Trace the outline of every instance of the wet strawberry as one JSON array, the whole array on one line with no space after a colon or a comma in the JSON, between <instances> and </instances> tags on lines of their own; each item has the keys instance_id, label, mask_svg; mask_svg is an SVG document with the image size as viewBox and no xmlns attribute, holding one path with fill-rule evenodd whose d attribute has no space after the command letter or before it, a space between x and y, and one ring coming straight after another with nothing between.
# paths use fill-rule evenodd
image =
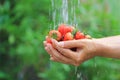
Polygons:
<instances>
[{"instance_id":1,"label":"wet strawberry","mask_svg":"<svg viewBox=\"0 0 120 80\"><path fill-rule=\"evenodd\" d=\"M59 25L58 30L62 35L63 37L66 33L71 32L74 30L74 27L71 27L64 24L60 24L62 25Z\"/></svg>"},{"instance_id":2,"label":"wet strawberry","mask_svg":"<svg viewBox=\"0 0 120 80\"><path fill-rule=\"evenodd\" d=\"M69 40L73 40L73 36L72 33L68 32L69 33L66 33L63 40L65 41Z\"/></svg>"},{"instance_id":3,"label":"wet strawberry","mask_svg":"<svg viewBox=\"0 0 120 80\"><path fill-rule=\"evenodd\" d=\"M61 40L62 35L61 34L59 31L55 30L52 30L50 31L48 36L51 38L58 40L57 41Z\"/></svg>"},{"instance_id":4,"label":"wet strawberry","mask_svg":"<svg viewBox=\"0 0 120 80\"><path fill-rule=\"evenodd\" d=\"M65 33L65 29L66 25L64 24L62 24L58 26L58 30L61 34L62 35L66 34Z\"/></svg>"},{"instance_id":5,"label":"wet strawberry","mask_svg":"<svg viewBox=\"0 0 120 80\"><path fill-rule=\"evenodd\" d=\"M77 40L80 39L85 39L85 35L79 31L77 32L76 33L74 38Z\"/></svg>"},{"instance_id":6,"label":"wet strawberry","mask_svg":"<svg viewBox=\"0 0 120 80\"><path fill-rule=\"evenodd\" d=\"M46 42L52 44L51 38L47 37L46 40Z\"/></svg>"}]
</instances>

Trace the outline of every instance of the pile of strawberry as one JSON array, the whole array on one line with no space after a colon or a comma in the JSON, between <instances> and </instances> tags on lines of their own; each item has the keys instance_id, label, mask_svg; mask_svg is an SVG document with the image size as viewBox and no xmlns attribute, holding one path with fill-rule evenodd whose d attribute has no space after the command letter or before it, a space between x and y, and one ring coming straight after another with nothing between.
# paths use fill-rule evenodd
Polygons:
<instances>
[{"instance_id":1,"label":"pile of strawberry","mask_svg":"<svg viewBox=\"0 0 120 80\"><path fill-rule=\"evenodd\" d=\"M49 31L48 37L46 39L47 43L51 43L52 44L51 38L56 39L58 41L62 41L75 40L84 39L88 39L92 38L88 35L86 35L75 28L76 27L69 26L65 24L60 24L62 25L59 25L57 30L53 30Z\"/></svg>"}]
</instances>

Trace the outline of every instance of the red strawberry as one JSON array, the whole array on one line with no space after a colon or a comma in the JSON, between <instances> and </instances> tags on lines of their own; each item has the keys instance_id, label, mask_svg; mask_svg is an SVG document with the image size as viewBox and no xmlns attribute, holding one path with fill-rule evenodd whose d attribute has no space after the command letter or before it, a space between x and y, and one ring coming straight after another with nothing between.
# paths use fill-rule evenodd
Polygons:
<instances>
[{"instance_id":1,"label":"red strawberry","mask_svg":"<svg viewBox=\"0 0 120 80\"><path fill-rule=\"evenodd\" d=\"M50 37L47 37L46 40L47 43L51 44L54 49L56 47L54 46Z\"/></svg>"},{"instance_id":2,"label":"red strawberry","mask_svg":"<svg viewBox=\"0 0 120 80\"><path fill-rule=\"evenodd\" d=\"M68 32L69 33L66 33L64 37L64 41L71 40L73 40L73 36L72 33Z\"/></svg>"},{"instance_id":3,"label":"red strawberry","mask_svg":"<svg viewBox=\"0 0 120 80\"><path fill-rule=\"evenodd\" d=\"M67 34L66 33L66 29L65 31L66 25L64 24L62 24L58 26L58 31L63 35Z\"/></svg>"},{"instance_id":4,"label":"red strawberry","mask_svg":"<svg viewBox=\"0 0 120 80\"><path fill-rule=\"evenodd\" d=\"M77 40L80 39L84 39L85 37L85 35L79 31L77 32L76 33L74 38Z\"/></svg>"},{"instance_id":5,"label":"red strawberry","mask_svg":"<svg viewBox=\"0 0 120 80\"><path fill-rule=\"evenodd\" d=\"M70 32L72 32L74 29L74 27L71 27L64 24L60 24L62 25L59 25L58 30L63 36L67 33Z\"/></svg>"},{"instance_id":6,"label":"red strawberry","mask_svg":"<svg viewBox=\"0 0 120 80\"><path fill-rule=\"evenodd\" d=\"M61 34L59 31L55 30L52 30L50 31L48 36L51 38L58 40L57 41L61 40L62 35Z\"/></svg>"},{"instance_id":7,"label":"red strawberry","mask_svg":"<svg viewBox=\"0 0 120 80\"><path fill-rule=\"evenodd\" d=\"M71 32L75 30L75 29L76 28L72 27L69 26L65 28L66 30L66 32Z\"/></svg>"},{"instance_id":8,"label":"red strawberry","mask_svg":"<svg viewBox=\"0 0 120 80\"><path fill-rule=\"evenodd\" d=\"M46 40L46 42L52 44L51 38L47 37Z\"/></svg>"}]
</instances>

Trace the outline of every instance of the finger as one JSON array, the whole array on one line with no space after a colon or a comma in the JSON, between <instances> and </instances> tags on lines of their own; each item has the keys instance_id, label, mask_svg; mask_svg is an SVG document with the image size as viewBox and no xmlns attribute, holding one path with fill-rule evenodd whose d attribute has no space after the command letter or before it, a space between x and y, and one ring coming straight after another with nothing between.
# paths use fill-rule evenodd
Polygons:
<instances>
[{"instance_id":1,"label":"finger","mask_svg":"<svg viewBox=\"0 0 120 80\"><path fill-rule=\"evenodd\" d=\"M45 48L47 52L50 56L51 57L53 57L53 54L48 47L45 47ZM56 60L58 59L54 56L54 57Z\"/></svg>"},{"instance_id":2,"label":"finger","mask_svg":"<svg viewBox=\"0 0 120 80\"><path fill-rule=\"evenodd\" d=\"M94 56L91 55L86 53L83 51L79 52L79 56L78 54L79 59L75 61L78 61L76 62L78 66L79 63L79 65L88 60L94 57Z\"/></svg>"},{"instance_id":3,"label":"finger","mask_svg":"<svg viewBox=\"0 0 120 80\"><path fill-rule=\"evenodd\" d=\"M52 55L49 56L52 57Z\"/></svg>"},{"instance_id":4,"label":"finger","mask_svg":"<svg viewBox=\"0 0 120 80\"><path fill-rule=\"evenodd\" d=\"M47 39L48 37L49 36L44 37Z\"/></svg>"},{"instance_id":5,"label":"finger","mask_svg":"<svg viewBox=\"0 0 120 80\"><path fill-rule=\"evenodd\" d=\"M46 50L48 54L52 56L52 53L50 53L50 49L47 47L45 47L45 51Z\"/></svg>"},{"instance_id":6,"label":"finger","mask_svg":"<svg viewBox=\"0 0 120 80\"><path fill-rule=\"evenodd\" d=\"M59 60L55 59L55 57L50 57L50 60L56 62L60 62L60 63L72 65L77 66L75 63L67 62L66 62Z\"/></svg>"},{"instance_id":7,"label":"finger","mask_svg":"<svg viewBox=\"0 0 120 80\"><path fill-rule=\"evenodd\" d=\"M68 48L69 48L82 47L84 45L84 41L82 40L69 40L71 41L66 41L58 42L58 43L61 47Z\"/></svg>"},{"instance_id":8,"label":"finger","mask_svg":"<svg viewBox=\"0 0 120 80\"><path fill-rule=\"evenodd\" d=\"M44 46L47 46L47 41L45 41L47 40L43 41ZM48 37L49 36L44 37L47 39Z\"/></svg>"},{"instance_id":9,"label":"finger","mask_svg":"<svg viewBox=\"0 0 120 80\"><path fill-rule=\"evenodd\" d=\"M58 59L56 60L59 61L63 63L63 62L66 63L73 63L73 60L64 56L55 49L50 45L49 44L50 51L53 55L54 56Z\"/></svg>"},{"instance_id":10,"label":"finger","mask_svg":"<svg viewBox=\"0 0 120 80\"><path fill-rule=\"evenodd\" d=\"M84 52L81 56L82 59L83 57L83 61L81 62L84 62L94 57L95 56L88 54L84 54Z\"/></svg>"},{"instance_id":11,"label":"finger","mask_svg":"<svg viewBox=\"0 0 120 80\"><path fill-rule=\"evenodd\" d=\"M60 62L59 61L55 56L51 56L50 59L51 60L56 62Z\"/></svg>"},{"instance_id":12,"label":"finger","mask_svg":"<svg viewBox=\"0 0 120 80\"><path fill-rule=\"evenodd\" d=\"M55 40L51 40L53 41L53 45L60 53L66 57L70 58L74 60L75 60L76 56L76 52L71 51L73 50L63 48L59 46L57 41Z\"/></svg>"},{"instance_id":13,"label":"finger","mask_svg":"<svg viewBox=\"0 0 120 80\"><path fill-rule=\"evenodd\" d=\"M45 41L43 41L44 46L47 46L47 42Z\"/></svg>"},{"instance_id":14,"label":"finger","mask_svg":"<svg viewBox=\"0 0 120 80\"><path fill-rule=\"evenodd\" d=\"M58 60L54 57L50 57L50 61L51 60L55 62L58 62L67 64L71 64L69 63L68 63Z\"/></svg>"}]
</instances>

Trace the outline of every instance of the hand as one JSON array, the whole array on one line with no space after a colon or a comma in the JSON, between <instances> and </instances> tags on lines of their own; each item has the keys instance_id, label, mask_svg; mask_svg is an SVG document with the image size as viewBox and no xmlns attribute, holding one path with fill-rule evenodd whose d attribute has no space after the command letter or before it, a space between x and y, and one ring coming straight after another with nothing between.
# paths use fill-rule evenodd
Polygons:
<instances>
[{"instance_id":1,"label":"hand","mask_svg":"<svg viewBox=\"0 0 120 80\"><path fill-rule=\"evenodd\" d=\"M100 56L104 57L113 58L120 59L120 35L116 36L108 37L96 39L89 39L75 40L60 42L55 41L57 40L52 40L52 45L45 42L47 41L44 41L44 45L46 50L50 55L50 59L54 61L63 63L67 64L71 64L77 66L84 62L85 61L92 58L96 56ZM72 51L71 48L75 48L77 49L76 51Z\"/></svg>"},{"instance_id":2,"label":"hand","mask_svg":"<svg viewBox=\"0 0 120 80\"><path fill-rule=\"evenodd\" d=\"M53 39L52 41L53 45L52 47L52 45L45 42L44 43L46 51L51 55L51 58L50 59L54 61L63 63L67 64L71 64L77 66L78 66L85 61L91 58L92 58L97 55L96 52L97 48L94 42L93 41L93 40L86 39L80 40L74 40L61 42L57 42L57 41ZM76 51L72 51L71 48L75 48L77 49Z\"/></svg>"}]
</instances>

